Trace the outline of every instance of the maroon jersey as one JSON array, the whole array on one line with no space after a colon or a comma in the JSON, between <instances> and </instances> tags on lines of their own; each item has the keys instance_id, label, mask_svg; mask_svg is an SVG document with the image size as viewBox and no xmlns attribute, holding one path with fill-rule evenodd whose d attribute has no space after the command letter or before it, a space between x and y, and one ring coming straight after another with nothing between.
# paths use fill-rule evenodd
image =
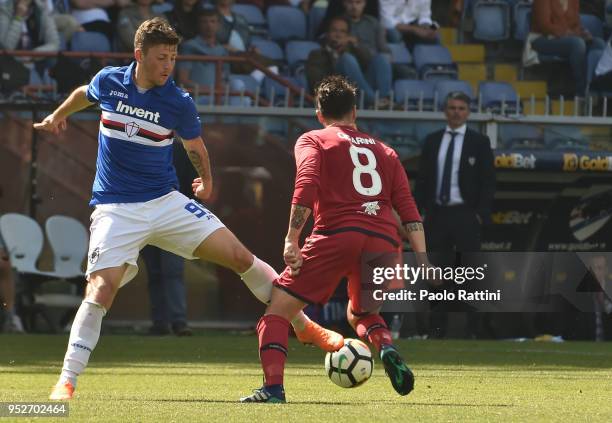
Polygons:
<instances>
[{"instance_id":1,"label":"maroon jersey","mask_svg":"<svg viewBox=\"0 0 612 423\"><path fill-rule=\"evenodd\" d=\"M397 210L403 224L421 220L409 187L408 179L395 151L369 135L347 126L330 126L324 129L307 132L300 137L295 146L295 155L297 170L294 193L292 203L312 208L315 224L313 232L326 234L350 229L365 232L373 232L397 240L397 222L391 210Z\"/></svg>"}]
</instances>

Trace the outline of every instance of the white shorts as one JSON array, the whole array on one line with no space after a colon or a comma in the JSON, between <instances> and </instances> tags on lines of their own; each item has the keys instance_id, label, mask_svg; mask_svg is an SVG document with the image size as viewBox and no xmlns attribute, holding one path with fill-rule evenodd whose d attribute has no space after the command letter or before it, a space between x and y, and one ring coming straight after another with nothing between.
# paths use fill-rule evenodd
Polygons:
<instances>
[{"instance_id":1,"label":"white shorts","mask_svg":"<svg viewBox=\"0 0 612 423\"><path fill-rule=\"evenodd\" d=\"M127 262L128 266L121 282L121 287L135 277L138 271L137 261L140 250L147 244L153 245L188 259L195 259L194 252L204 239L218 229L225 227L217 217L200 204L178 192L174 191L159 198L145 202L105 204L97 205L91 216L90 240L86 275L88 279L91 273L102 269L121 266Z\"/></svg>"}]
</instances>

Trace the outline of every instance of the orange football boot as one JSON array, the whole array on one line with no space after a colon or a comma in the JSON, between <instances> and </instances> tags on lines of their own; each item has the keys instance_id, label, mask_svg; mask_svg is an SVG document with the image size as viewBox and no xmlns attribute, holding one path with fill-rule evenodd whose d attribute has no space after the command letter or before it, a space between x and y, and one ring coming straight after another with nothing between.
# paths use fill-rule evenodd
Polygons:
<instances>
[{"instance_id":1,"label":"orange football boot","mask_svg":"<svg viewBox=\"0 0 612 423\"><path fill-rule=\"evenodd\" d=\"M327 352L333 352L339 350L344 344L344 337L340 334L334 331L325 328L310 320L306 324L304 329L300 331L294 329L298 340L304 344L312 344Z\"/></svg>"},{"instance_id":2,"label":"orange football boot","mask_svg":"<svg viewBox=\"0 0 612 423\"><path fill-rule=\"evenodd\" d=\"M51 393L49 397L50 400L58 401L62 401L69 400L73 397L75 388L68 380L62 384L58 382L53 388Z\"/></svg>"}]
</instances>

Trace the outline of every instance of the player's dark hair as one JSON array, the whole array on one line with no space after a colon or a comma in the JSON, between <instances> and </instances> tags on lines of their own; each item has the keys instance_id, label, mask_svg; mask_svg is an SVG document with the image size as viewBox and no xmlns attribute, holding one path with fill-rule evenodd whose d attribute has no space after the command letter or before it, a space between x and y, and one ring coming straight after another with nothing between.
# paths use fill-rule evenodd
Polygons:
<instances>
[{"instance_id":1,"label":"player's dark hair","mask_svg":"<svg viewBox=\"0 0 612 423\"><path fill-rule=\"evenodd\" d=\"M134 39L134 49L141 49L145 54L150 47L157 45L170 45L172 46L180 44L181 38L168 22L164 18L156 17L145 21L140 25L136 32Z\"/></svg>"},{"instance_id":2,"label":"player's dark hair","mask_svg":"<svg viewBox=\"0 0 612 423\"><path fill-rule=\"evenodd\" d=\"M445 109L447 105L450 100L458 100L462 101L469 107L471 100L469 96L465 93L461 91L452 91L447 95L445 99L444 105Z\"/></svg>"},{"instance_id":3,"label":"player's dark hair","mask_svg":"<svg viewBox=\"0 0 612 423\"><path fill-rule=\"evenodd\" d=\"M323 116L327 118L338 119L342 118L352 111L356 104L356 88L347 79L342 76L336 75L332 75L324 78L315 89L315 99L317 107Z\"/></svg>"}]
</instances>

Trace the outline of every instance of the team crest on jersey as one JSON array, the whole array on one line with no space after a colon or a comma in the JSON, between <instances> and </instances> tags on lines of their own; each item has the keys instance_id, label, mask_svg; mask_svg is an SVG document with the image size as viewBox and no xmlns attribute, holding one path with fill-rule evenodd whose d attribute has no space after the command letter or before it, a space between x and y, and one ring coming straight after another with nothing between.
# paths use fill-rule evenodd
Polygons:
<instances>
[{"instance_id":1,"label":"team crest on jersey","mask_svg":"<svg viewBox=\"0 0 612 423\"><path fill-rule=\"evenodd\" d=\"M99 247L96 247L92 252L89 257L89 261L92 265L96 263L98 261L100 254L99 249L100 251Z\"/></svg>"},{"instance_id":2,"label":"team crest on jersey","mask_svg":"<svg viewBox=\"0 0 612 423\"><path fill-rule=\"evenodd\" d=\"M380 206L378 205L378 201L373 201L371 202L367 202L362 204L362 207L364 207L364 213L368 215L377 215L377 211L380 210Z\"/></svg>"},{"instance_id":3,"label":"team crest on jersey","mask_svg":"<svg viewBox=\"0 0 612 423\"><path fill-rule=\"evenodd\" d=\"M130 138L138 134L140 127L139 125L134 122L130 122L125 124L125 131L128 137Z\"/></svg>"}]
</instances>

